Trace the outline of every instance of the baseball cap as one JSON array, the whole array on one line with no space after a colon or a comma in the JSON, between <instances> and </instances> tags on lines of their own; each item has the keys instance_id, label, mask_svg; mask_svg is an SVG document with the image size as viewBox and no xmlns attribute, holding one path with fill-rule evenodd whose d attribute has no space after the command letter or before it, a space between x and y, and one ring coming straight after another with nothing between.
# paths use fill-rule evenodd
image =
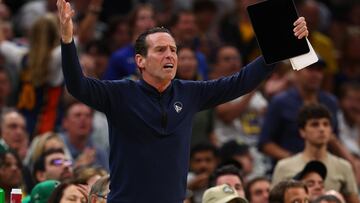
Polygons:
<instances>
[{"instance_id":1,"label":"baseball cap","mask_svg":"<svg viewBox=\"0 0 360 203\"><path fill-rule=\"evenodd\" d=\"M317 173L325 180L327 174L327 170L325 165L322 162L314 160L315 161L311 161L306 164L302 171L301 171L293 177L293 179L298 180L300 180L304 178L304 176L311 172L313 172Z\"/></svg>"},{"instance_id":2,"label":"baseball cap","mask_svg":"<svg viewBox=\"0 0 360 203\"><path fill-rule=\"evenodd\" d=\"M49 198L54 190L60 183L59 181L53 180L48 180L39 183L32 189L31 194L30 202L33 203L47 203Z\"/></svg>"},{"instance_id":3,"label":"baseball cap","mask_svg":"<svg viewBox=\"0 0 360 203\"><path fill-rule=\"evenodd\" d=\"M226 203L232 200L236 200L236 203L248 203L248 201L247 200L243 198L238 196L237 192L230 186L226 184L225 184L217 186L213 187L212 187L206 190L203 196L202 201L204 203Z\"/></svg>"}]
</instances>

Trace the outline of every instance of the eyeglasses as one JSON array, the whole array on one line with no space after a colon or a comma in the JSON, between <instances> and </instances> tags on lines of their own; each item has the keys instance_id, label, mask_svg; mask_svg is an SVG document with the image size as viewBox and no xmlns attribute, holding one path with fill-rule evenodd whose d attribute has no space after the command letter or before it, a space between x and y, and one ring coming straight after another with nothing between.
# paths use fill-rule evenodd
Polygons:
<instances>
[{"instance_id":1,"label":"eyeglasses","mask_svg":"<svg viewBox=\"0 0 360 203\"><path fill-rule=\"evenodd\" d=\"M96 194L96 196L104 199L107 200L107 195Z\"/></svg>"},{"instance_id":2,"label":"eyeglasses","mask_svg":"<svg viewBox=\"0 0 360 203\"><path fill-rule=\"evenodd\" d=\"M50 164L56 166L61 166L63 165L68 166L72 166L73 162L71 160L61 159L54 159L50 161Z\"/></svg>"}]
</instances>

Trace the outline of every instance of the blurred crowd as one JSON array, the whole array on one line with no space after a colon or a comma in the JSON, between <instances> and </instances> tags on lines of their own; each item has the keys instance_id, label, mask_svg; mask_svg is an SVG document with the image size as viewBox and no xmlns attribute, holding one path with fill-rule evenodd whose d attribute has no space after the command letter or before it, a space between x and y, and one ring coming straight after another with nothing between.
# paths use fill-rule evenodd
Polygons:
<instances>
[{"instance_id":1,"label":"blurred crowd","mask_svg":"<svg viewBox=\"0 0 360 203\"><path fill-rule=\"evenodd\" d=\"M306 105L319 104L326 109L310 119L328 118L331 131L325 145L331 157L339 163L323 161L327 169L328 176L321 176L321 195L338 195L342 202L359 202L360 174L360 0L294 0L299 16L305 16L310 34L308 38L319 57L319 61L301 71L293 71L288 61L281 62L269 78L253 92L212 109L199 112L193 121L187 201L195 203L201 202L205 191L212 186L226 184L251 203L265 203L269 200L270 186L277 184L285 177L289 178L306 168L308 161L321 158L310 158L302 163L288 161L308 152L314 157L313 150L325 148L311 141L311 132L306 132L306 123L299 123L298 112ZM59 30L55 0L1 0L0 6L0 188L5 189L7 203L11 188L22 188L27 201L32 201L38 196L52 198L49 202L60 202L66 192L76 191L72 197L81 201L106 201L108 186L108 127L105 115L76 100L67 92L62 74ZM246 9L250 5L260 1L254 0L69 0L77 14L74 18L75 26L75 39L83 72L88 76L102 80L137 79L141 76L134 60L134 41L140 33L155 26L163 26L170 29L177 43L178 65L176 79L191 80L212 80L235 73L261 54ZM304 187L299 183L290 181L278 187Z\"/></svg>"}]
</instances>

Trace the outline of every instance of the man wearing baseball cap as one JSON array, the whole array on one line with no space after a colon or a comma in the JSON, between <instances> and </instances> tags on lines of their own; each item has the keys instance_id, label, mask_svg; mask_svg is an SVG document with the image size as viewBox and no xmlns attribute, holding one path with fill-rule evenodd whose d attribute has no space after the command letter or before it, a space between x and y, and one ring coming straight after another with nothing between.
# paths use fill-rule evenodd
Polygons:
<instances>
[{"instance_id":1,"label":"man wearing baseball cap","mask_svg":"<svg viewBox=\"0 0 360 203\"><path fill-rule=\"evenodd\" d=\"M247 203L249 202L245 199L239 196L237 193L231 186L227 184L223 184L218 186L212 187L206 190L203 196L203 203Z\"/></svg>"},{"instance_id":2,"label":"man wearing baseball cap","mask_svg":"<svg viewBox=\"0 0 360 203\"><path fill-rule=\"evenodd\" d=\"M36 185L35 186L32 190L30 195L25 198L22 202L25 203L47 203L49 198L54 190L60 183L59 181L53 180L47 180L42 182L41 182Z\"/></svg>"},{"instance_id":3,"label":"man wearing baseball cap","mask_svg":"<svg viewBox=\"0 0 360 203\"><path fill-rule=\"evenodd\" d=\"M307 186L309 194L310 201L314 200L320 196L325 194L324 180L326 179L327 171L326 167L322 162L315 160L312 161L308 162L302 170L297 174L293 177L293 179L301 181Z\"/></svg>"}]
</instances>

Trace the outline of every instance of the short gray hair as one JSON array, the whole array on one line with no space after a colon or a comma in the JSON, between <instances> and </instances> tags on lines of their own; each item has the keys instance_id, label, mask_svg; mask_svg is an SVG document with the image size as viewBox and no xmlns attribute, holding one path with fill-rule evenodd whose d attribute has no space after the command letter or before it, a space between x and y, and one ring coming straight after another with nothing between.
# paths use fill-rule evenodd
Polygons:
<instances>
[{"instance_id":1,"label":"short gray hair","mask_svg":"<svg viewBox=\"0 0 360 203\"><path fill-rule=\"evenodd\" d=\"M109 175L106 175L97 180L92 186L89 195L89 199L88 197L89 203L90 203L91 199L91 195L95 195L96 196L101 195L106 196L108 195L103 193L109 188L110 179Z\"/></svg>"}]
</instances>

